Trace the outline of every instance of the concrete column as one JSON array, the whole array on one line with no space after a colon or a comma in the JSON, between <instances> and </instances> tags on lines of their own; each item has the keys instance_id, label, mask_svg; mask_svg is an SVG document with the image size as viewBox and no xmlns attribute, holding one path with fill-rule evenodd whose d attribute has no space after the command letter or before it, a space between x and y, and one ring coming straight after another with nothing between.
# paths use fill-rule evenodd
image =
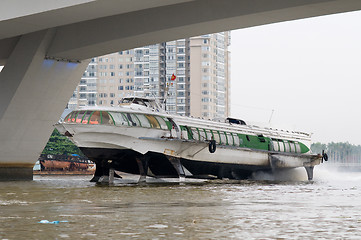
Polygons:
<instances>
[{"instance_id":1,"label":"concrete column","mask_svg":"<svg viewBox=\"0 0 361 240\"><path fill-rule=\"evenodd\" d=\"M32 167L37 160L54 128L53 126L58 120L66 105L73 91L80 80L83 73L89 61L75 62L70 62L66 60L51 60L45 58L48 47L51 43L55 33L53 30L47 30L24 35L21 37L11 55L8 59L4 68L0 74L0 181L13 180L32 180Z\"/></svg>"}]
</instances>

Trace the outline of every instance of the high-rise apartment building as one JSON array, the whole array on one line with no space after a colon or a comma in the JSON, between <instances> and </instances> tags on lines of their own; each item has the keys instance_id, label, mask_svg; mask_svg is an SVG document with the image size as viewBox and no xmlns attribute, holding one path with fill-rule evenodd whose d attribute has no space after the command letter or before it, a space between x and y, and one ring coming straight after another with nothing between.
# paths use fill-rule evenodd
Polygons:
<instances>
[{"instance_id":1,"label":"high-rise apartment building","mask_svg":"<svg viewBox=\"0 0 361 240\"><path fill-rule=\"evenodd\" d=\"M134 52L135 76L134 74L135 86L134 95L141 96L155 97L163 102L168 112L184 115L189 115L189 104L187 104L187 92L186 81L189 80L189 53L189 40L185 39L173 41L168 42L135 49ZM176 80L171 80L173 75L176 76Z\"/></svg>"},{"instance_id":2,"label":"high-rise apartment building","mask_svg":"<svg viewBox=\"0 0 361 240\"><path fill-rule=\"evenodd\" d=\"M71 109L75 109L76 107L85 106L92 106L96 105L97 101L97 80L98 82L97 73L97 58L93 58L91 62L89 64L85 72L84 72L79 84L76 88L68 103L68 108Z\"/></svg>"},{"instance_id":3,"label":"high-rise apartment building","mask_svg":"<svg viewBox=\"0 0 361 240\"><path fill-rule=\"evenodd\" d=\"M229 84L230 80L229 67L229 55L228 47L230 43L230 32L222 32L157 44L101 56L92 60L68 106L74 107L77 96L78 105L83 105L87 103L91 105L101 105L108 106L117 105L120 99L125 96L140 96L155 97L164 104L168 112L182 115L206 118L210 119L227 117L229 113ZM92 86L96 80L96 98L95 100ZM172 81L172 75L177 77Z\"/></svg>"},{"instance_id":4,"label":"high-rise apartment building","mask_svg":"<svg viewBox=\"0 0 361 240\"><path fill-rule=\"evenodd\" d=\"M125 96L129 96L134 94L134 50L128 50L102 56L98 57L98 69L97 73L98 77L98 88L97 105L112 106L117 105L120 99Z\"/></svg>"},{"instance_id":5,"label":"high-rise apartment building","mask_svg":"<svg viewBox=\"0 0 361 240\"><path fill-rule=\"evenodd\" d=\"M230 90L229 92L230 78L230 73L229 69L230 61L230 54L228 48L230 44L230 32L222 32L219 33L204 35L197 37L190 38L190 77L191 81L190 94L190 114L194 116L212 119L217 118L223 118L228 116L230 112L229 108Z\"/></svg>"}]
</instances>

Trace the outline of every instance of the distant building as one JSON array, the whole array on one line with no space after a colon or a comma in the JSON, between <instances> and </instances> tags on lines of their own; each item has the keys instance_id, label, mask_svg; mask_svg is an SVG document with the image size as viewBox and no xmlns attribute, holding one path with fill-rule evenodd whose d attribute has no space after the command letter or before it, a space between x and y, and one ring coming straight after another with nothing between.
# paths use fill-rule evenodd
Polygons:
<instances>
[{"instance_id":1,"label":"distant building","mask_svg":"<svg viewBox=\"0 0 361 240\"><path fill-rule=\"evenodd\" d=\"M97 58L93 58L91 62L89 64L85 72L84 72L79 84L76 88L68 103L68 108L70 109L74 109L79 106L79 107L84 106L92 106L96 105L97 101L97 86L98 82L97 73Z\"/></svg>"},{"instance_id":2,"label":"distant building","mask_svg":"<svg viewBox=\"0 0 361 240\"><path fill-rule=\"evenodd\" d=\"M142 96L155 97L165 104L167 111L181 115L208 118L226 118L229 114L229 93L230 74L229 70L230 60L230 54L228 48L230 44L230 32L223 32L162 43L110 54L94 58L88 67L68 104L70 109L76 106L95 105L113 106L118 104L120 99L125 96ZM174 74L176 80L171 80Z\"/></svg>"},{"instance_id":3,"label":"distant building","mask_svg":"<svg viewBox=\"0 0 361 240\"><path fill-rule=\"evenodd\" d=\"M190 114L193 116L207 118L211 119L228 117L230 112L229 108L230 90L229 92L230 80L230 54L228 48L230 44L230 32L223 32L219 33L204 35L197 37L190 38L190 73L191 85L189 89L190 91Z\"/></svg>"},{"instance_id":4,"label":"distant building","mask_svg":"<svg viewBox=\"0 0 361 240\"><path fill-rule=\"evenodd\" d=\"M117 105L119 100L123 97L126 96L134 95L134 50L128 50L119 52L98 57L98 94L97 105L112 106Z\"/></svg>"}]
</instances>

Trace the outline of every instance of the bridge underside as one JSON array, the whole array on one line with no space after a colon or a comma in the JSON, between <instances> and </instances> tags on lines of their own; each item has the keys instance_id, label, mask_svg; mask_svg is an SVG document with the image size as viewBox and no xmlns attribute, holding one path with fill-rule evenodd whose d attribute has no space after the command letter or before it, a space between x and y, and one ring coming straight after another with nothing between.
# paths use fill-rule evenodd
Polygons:
<instances>
[{"instance_id":1,"label":"bridge underside","mask_svg":"<svg viewBox=\"0 0 361 240\"><path fill-rule=\"evenodd\" d=\"M45 59L45 52L55 32L47 29L39 32L28 34L21 37L11 55L7 61L7 63L0 76L0 98L1 102L0 109L0 180L8 179L13 180L32 179L32 167L38 158L48 139L53 129L53 125L59 118L89 61L84 61L80 63L67 62Z\"/></svg>"},{"instance_id":2,"label":"bridge underside","mask_svg":"<svg viewBox=\"0 0 361 240\"><path fill-rule=\"evenodd\" d=\"M32 6L28 1L23 0L25 8L20 11L18 7L19 1L8 1L0 10L0 65L5 65L0 77L0 180L32 179L31 169L41 152L67 102L80 79L89 61L85 60L92 57L160 42L215 32L303 18L357 10L361 10L361 0L305 0L283 1L255 0L151 0L147 1L139 0L100 0L96 1L82 0L74 0L72 4L64 5L60 1L34 0ZM14 9L14 14L9 13L8 9Z\"/></svg>"}]
</instances>

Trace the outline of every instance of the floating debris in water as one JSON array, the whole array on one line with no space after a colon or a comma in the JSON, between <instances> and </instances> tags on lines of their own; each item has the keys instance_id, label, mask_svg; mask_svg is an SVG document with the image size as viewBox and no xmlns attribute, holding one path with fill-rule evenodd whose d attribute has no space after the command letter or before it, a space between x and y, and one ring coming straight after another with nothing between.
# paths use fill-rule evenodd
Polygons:
<instances>
[{"instance_id":1,"label":"floating debris in water","mask_svg":"<svg viewBox=\"0 0 361 240\"><path fill-rule=\"evenodd\" d=\"M54 224L65 223L69 221L54 221L42 220L37 223L50 224Z\"/></svg>"}]
</instances>

